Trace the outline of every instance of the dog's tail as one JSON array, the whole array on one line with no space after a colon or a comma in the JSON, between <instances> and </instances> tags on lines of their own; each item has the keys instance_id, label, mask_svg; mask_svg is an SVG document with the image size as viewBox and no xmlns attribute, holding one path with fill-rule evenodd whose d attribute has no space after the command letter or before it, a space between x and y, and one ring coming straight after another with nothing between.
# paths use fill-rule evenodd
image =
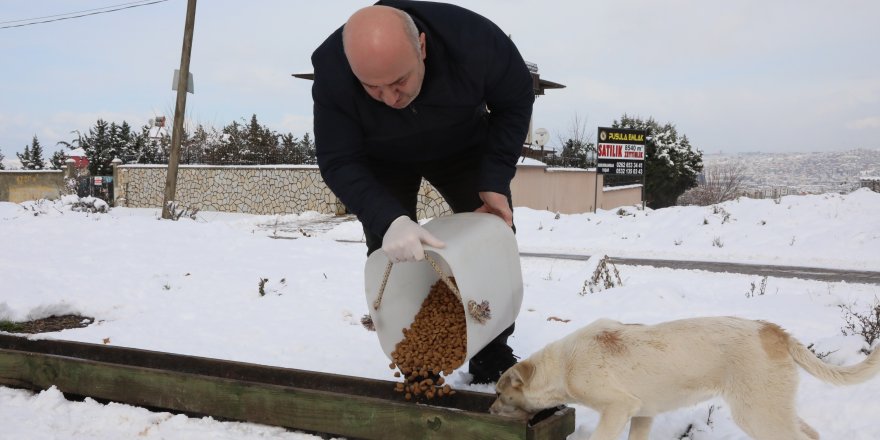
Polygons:
<instances>
[{"instance_id":1,"label":"dog's tail","mask_svg":"<svg viewBox=\"0 0 880 440\"><path fill-rule=\"evenodd\" d=\"M836 366L824 362L795 339L789 337L788 344L788 350L794 361L806 371L815 377L826 382L837 385L847 385L860 383L869 380L880 372L880 347L876 348L865 360L857 364L848 366Z\"/></svg>"}]
</instances>

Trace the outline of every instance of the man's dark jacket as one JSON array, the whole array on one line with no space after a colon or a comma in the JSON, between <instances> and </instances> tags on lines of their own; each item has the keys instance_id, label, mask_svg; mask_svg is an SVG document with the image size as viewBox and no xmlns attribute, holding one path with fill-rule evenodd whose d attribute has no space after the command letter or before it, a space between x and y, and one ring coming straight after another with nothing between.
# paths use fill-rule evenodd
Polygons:
<instances>
[{"instance_id":1,"label":"man's dark jacket","mask_svg":"<svg viewBox=\"0 0 880 440\"><path fill-rule=\"evenodd\" d=\"M420 32L426 33L425 77L420 93L407 109L394 109L370 97L354 75L344 54L341 27L329 36L312 54L315 77L312 91L314 102L314 128L318 164L325 182L349 210L357 216L367 229L381 237L393 220L408 213L375 179L368 163L378 161L405 167L409 164L453 157L469 149L478 149L482 156L478 191L491 191L507 195L528 129L534 98L532 78L521 56L509 37L488 19L458 6L420 1L389 0L376 3L404 10L412 17Z\"/></svg>"}]
</instances>

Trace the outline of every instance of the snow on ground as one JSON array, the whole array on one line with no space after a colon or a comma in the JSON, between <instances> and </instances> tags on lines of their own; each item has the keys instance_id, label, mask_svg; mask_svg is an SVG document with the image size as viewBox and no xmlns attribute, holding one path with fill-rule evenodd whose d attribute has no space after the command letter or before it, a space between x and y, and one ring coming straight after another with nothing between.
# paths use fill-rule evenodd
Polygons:
<instances>
[{"instance_id":1,"label":"snow on ground","mask_svg":"<svg viewBox=\"0 0 880 440\"><path fill-rule=\"evenodd\" d=\"M358 320L367 310L363 282L365 246L358 221L316 214L261 216L207 212L175 222L158 220L159 210L114 208L108 213L73 212L66 202L0 203L0 320L22 321L71 312L96 318L90 327L39 335L34 337L116 345L394 381L375 334L364 329ZM737 200L711 207L678 207L644 211L631 207L574 216L517 207L515 214L520 251L774 264L880 271L880 194L861 189L848 195L787 196L777 200ZM852 364L865 358L858 352L868 344L859 336L841 334L846 322L842 305L866 315L880 299L876 285L768 278L747 275L619 266L623 287L581 295L591 262L523 257L524 301L510 345L523 357L601 316L628 322L653 323L692 316L731 315L775 322L836 364ZM276 428L151 412L126 405L66 401L56 388L37 393L0 387L0 438L57 439L116 439L121 438L208 439L316 438ZM804 374L798 398L799 413L827 439L866 440L880 438L880 378L853 387L836 388ZM713 400L657 417L651 438L679 439L693 424L691 440L748 438L734 424L722 400ZM577 405L577 428L571 439L587 439L598 421L595 412ZM450 377L454 388L493 392L489 385L470 386L465 368ZM265 297L259 294L260 279L265 279Z\"/></svg>"}]
</instances>

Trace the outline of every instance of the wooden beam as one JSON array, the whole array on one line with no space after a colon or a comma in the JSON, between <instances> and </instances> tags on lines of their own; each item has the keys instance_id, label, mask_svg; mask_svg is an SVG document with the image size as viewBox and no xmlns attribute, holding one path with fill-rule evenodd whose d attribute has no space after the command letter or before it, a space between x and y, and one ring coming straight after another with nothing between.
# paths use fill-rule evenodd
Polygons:
<instances>
[{"instance_id":1,"label":"wooden beam","mask_svg":"<svg viewBox=\"0 0 880 440\"><path fill-rule=\"evenodd\" d=\"M54 385L65 393L154 408L285 427L293 429L365 439L507 439L544 440L563 439L574 430L574 409L564 407L546 414L547 418L529 424L491 415L487 411L494 395L461 391L444 402L455 406L446 407L405 402L393 389L394 382L366 379L124 348L58 341L36 341L0 335L0 385L39 390Z\"/></svg>"}]
</instances>

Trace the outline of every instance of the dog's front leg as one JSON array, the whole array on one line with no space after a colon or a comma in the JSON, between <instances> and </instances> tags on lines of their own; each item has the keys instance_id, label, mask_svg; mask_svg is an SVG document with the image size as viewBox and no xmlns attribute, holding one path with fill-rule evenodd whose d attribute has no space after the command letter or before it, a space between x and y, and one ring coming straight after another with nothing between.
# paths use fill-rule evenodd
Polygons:
<instances>
[{"instance_id":1,"label":"dog's front leg","mask_svg":"<svg viewBox=\"0 0 880 440\"><path fill-rule=\"evenodd\" d=\"M617 440L625 427L627 422L636 411L636 408L619 402L617 402L603 409L600 415L599 423L596 429L588 440Z\"/></svg>"},{"instance_id":2,"label":"dog's front leg","mask_svg":"<svg viewBox=\"0 0 880 440\"><path fill-rule=\"evenodd\" d=\"M632 417L628 440L649 440L649 435L653 419L652 417Z\"/></svg>"}]
</instances>

